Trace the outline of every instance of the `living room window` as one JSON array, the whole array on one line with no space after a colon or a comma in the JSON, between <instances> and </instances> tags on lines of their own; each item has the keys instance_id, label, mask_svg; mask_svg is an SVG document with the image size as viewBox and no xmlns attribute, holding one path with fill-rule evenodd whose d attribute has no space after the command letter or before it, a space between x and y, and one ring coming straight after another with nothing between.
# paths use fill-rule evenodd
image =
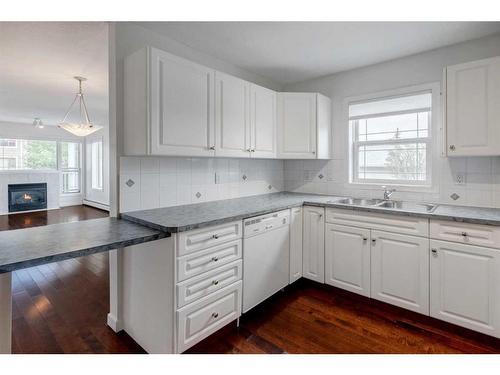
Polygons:
<instances>
[{"instance_id":1,"label":"living room window","mask_svg":"<svg viewBox=\"0 0 500 375\"><path fill-rule=\"evenodd\" d=\"M411 92L389 97L374 97L367 100L349 103L349 122L351 138L351 150L352 182L357 183L395 184L404 185L430 185L431 181L432 115L432 91Z\"/></svg>"}]
</instances>

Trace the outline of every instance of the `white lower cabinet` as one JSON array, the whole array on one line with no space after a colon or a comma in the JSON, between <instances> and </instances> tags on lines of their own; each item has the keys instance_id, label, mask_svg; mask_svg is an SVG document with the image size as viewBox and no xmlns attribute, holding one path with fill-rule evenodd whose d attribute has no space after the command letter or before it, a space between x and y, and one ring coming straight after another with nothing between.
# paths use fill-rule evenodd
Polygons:
<instances>
[{"instance_id":1,"label":"white lower cabinet","mask_svg":"<svg viewBox=\"0 0 500 375\"><path fill-rule=\"evenodd\" d=\"M201 299L194 303L188 305L177 312L177 348L179 352L182 352L237 318L241 315L242 295L242 282L239 281L211 295Z\"/></svg>"},{"instance_id":2,"label":"white lower cabinet","mask_svg":"<svg viewBox=\"0 0 500 375\"><path fill-rule=\"evenodd\" d=\"M444 241L431 240L430 281L430 316L493 336L500 337L500 251L488 248Z\"/></svg>"},{"instance_id":3,"label":"white lower cabinet","mask_svg":"<svg viewBox=\"0 0 500 375\"><path fill-rule=\"evenodd\" d=\"M292 283L302 277L303 251L303 212L302 207L291 208L290 229L290 278L289 282Z\"/></svg>"},{"instance_id":4,"label":"white lower cabinet","mask_svg":"<svg viewBox=\"0 0 500 375\"><path fill-rule=\"evenodd\" d=\"M429 314L429 242L428 238L396 234L379 231L371 231L371 297L381 301L424 314Z\"/></svg>"},{"instance_id":5,"label":"white lower cabinet","mask_svg":"<svg viewBox=\"0 0 500 375\"><path fill-rule=\"evenodd\" d=\"M334 286L356 293L369 297L370 295L370 230L368 229L332 224L326 224L325 231L325 283Z\"/></svg>"},{"instance_id":6,"label":"white lower cabinet","mask_svg":"<svg viewBox=\"0 0 500 375\"><path fill-rule=\"evenodd\" d=\"M305 206L303 209L303 277L315 281L323 283L324 279L324 231L325 227L324 208L320 207Z\"/></svg>"}]
</instances>

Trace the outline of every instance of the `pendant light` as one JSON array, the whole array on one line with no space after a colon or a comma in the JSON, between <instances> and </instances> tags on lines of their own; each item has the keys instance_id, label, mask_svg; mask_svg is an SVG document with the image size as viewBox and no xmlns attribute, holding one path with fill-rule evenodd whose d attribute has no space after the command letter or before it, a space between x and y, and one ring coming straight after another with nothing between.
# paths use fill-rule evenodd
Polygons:
<instances>
[{"instance_id":1,"label":"pendant light","mask_svg":"<svg viewBox=\"0 0 500 375\"><path fill-rule=\"evenodd\" d=\"M77 136L83 137L89 135L102 128L102 126L98 126L91 123L88 113L82 90L82 82L87 80L86 78L78 76L73 77L79 82L79 90L76 96L65 115L62 121L58 126L63 129Z\"/></svg>"}]
</instances>

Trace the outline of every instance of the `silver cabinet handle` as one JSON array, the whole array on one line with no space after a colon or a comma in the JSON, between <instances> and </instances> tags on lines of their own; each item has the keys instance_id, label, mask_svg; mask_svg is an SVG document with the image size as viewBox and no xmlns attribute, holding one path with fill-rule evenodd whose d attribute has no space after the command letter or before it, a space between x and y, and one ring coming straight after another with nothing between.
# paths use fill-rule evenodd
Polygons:
<instances>
[{"instance_id":1,"label":"silver cabinet handle","mask_svg":"<svg viewBox=\"0 0 500 375\"><path fill-rule=\"evenodd\" d=\"M219 283L219 281L217 280L213 280L212 283L214 285L218 285Z\"/></svg>"},{"instance_id":2,"label":"silver cabinet handle","mask_svg":"<svg viewBox=\"0 0 500 375\"><path fill-rule=\"evenodd\" d=\"M363 237L363 241L366 242L368 239L369 238Z\"/></svg>"},{"instance_id":3,"label":"silver cabinet handle","mask_svg":"<svg viewBox=\"0 0 500 375\"><path fill-rule=\"evenodd\" d=\"M376 244L376 239L372 239L371 242L372 240L372 244Z\"/></svg>"},{"instance_id":4,"label":"silver cabinet handle","mask_svg":"<svg viewBox=\"0 0 500 375\"><path fill-rule=\"evenodd\" d=\"M456 149L455 145L450 145L449 148L452 152L453 151Z\"/></svg>"},{"instance_id":5,"label":"silver cabinet handle","mask_svg":"<svg viewBox=\"0 0 500 375\"><path fill-rule=\"evenodd\" d=\"M219 235L217 234L213 234L212 238L214 239L218 239L219 237Z\"/></svg>"},{"instance_id":6,"label":"silver cabinet handle","mask_svg":"<svg viewBox=\"0 0 500 375\"><path fill-rule=\"evenodd\" d=\"M460 234L464 237L467 237L468 236L467 232L463 232Z\"/></svg>"},{"instance_id":7,"label":"silver cabinet handle","mask_svg":"<svg viewBox=\"0 0 500 375\"><path fill-rule=\"evenodd\" d=\"M214 262L217 262L219 260L218 257L215 256L210 259Z\"/></svg>"},{"instance_id":8,"label":"silver cabinet handle","mask_svg":"<svg viewBox=\"0 0 500 375\"><path fill-rule=\"evenodd\" d=\"M432 247L431 251L433 255L433 256L437 257L438 254L437 249L433 248Z\"/></svg>"},{"instance_id":9,"label":"silver cabinet handle","mask_svg":"<svg viewBox=\"0 0 500 375\"><path fill-rule=\"evenodd\" d=\"M212 313L212 317L215 319L218 318L219 314L217 312L213 312L215 313Z\"/></svg>"}]
</instances>

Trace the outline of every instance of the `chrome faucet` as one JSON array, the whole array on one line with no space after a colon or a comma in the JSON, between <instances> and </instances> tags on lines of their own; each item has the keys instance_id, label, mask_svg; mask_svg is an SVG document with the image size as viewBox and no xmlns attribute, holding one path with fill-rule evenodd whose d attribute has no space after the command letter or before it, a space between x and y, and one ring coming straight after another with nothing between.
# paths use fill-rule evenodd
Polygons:
<instances>
[{"instance_id":1,"label":"chrome faucet","mask_svg":"<svg viewBox=\"0 0 500 375\"><path fill-rule=\"evenodd\" d=\"M384 189L383 198L385 200L389 200L391 196L396 190L397 189L387 189L386 185L381 187Z\"/></svg>"}]
</instances>

